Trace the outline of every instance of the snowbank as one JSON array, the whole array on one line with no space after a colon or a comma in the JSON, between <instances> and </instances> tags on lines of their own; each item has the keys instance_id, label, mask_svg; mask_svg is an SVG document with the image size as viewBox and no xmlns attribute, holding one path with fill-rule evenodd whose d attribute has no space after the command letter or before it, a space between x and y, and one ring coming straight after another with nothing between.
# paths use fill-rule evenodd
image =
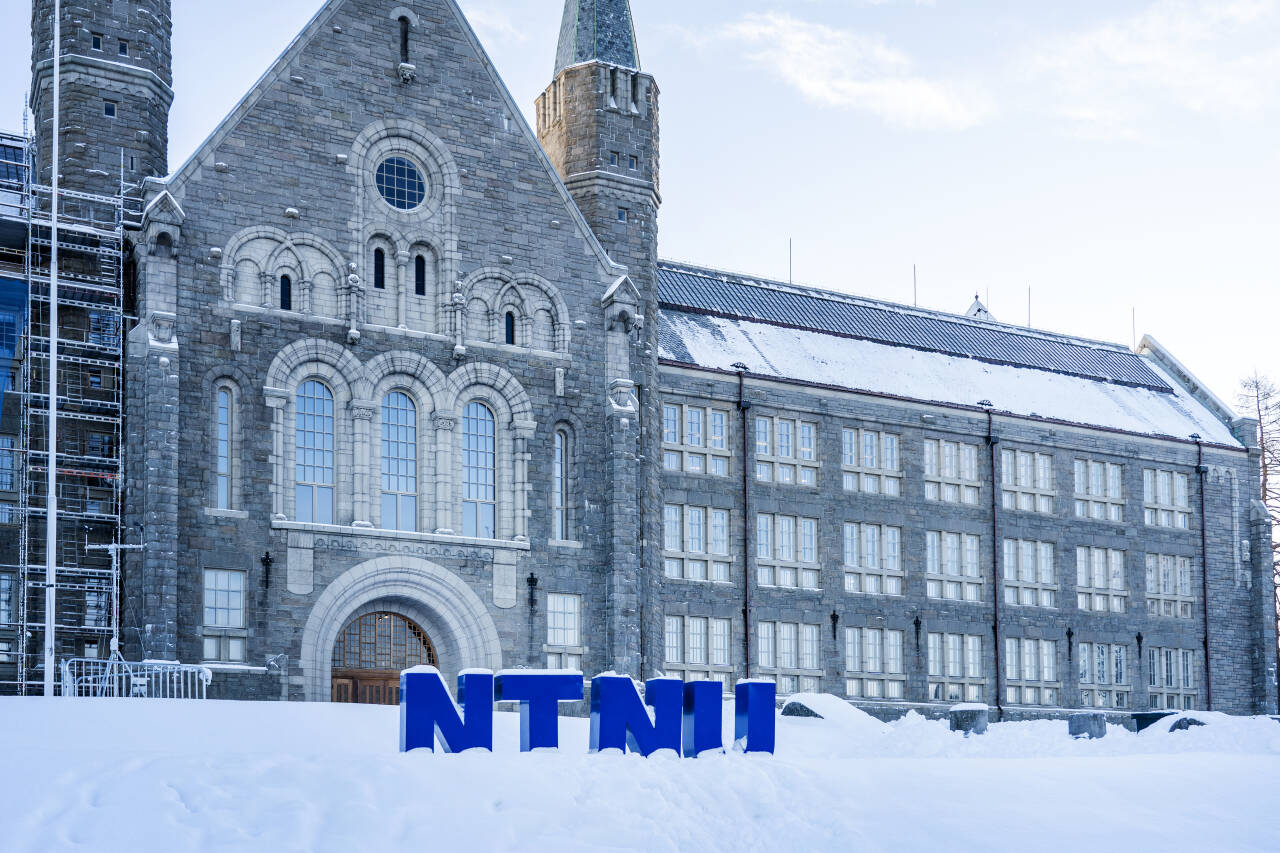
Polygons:
<instances>
[{"instance_id":1,"label":"snowbank","mask_svg":"<svg viewBox=\"0 0 1280 853\"><path fill-rule=\"evenodd\" d=\"M1187 732L1134 735L1114 726L1102 741L1072 741L1064 721L993 724L988 735L968 739L916 714L886 725L852 709L828 719L779 717L777 756L718 755L694 760L587 754L588 721L563 718L559 753L518 754L518 716L495 715L495 754L397 753L398 709L316 704L0 699L0 788L6 853L29 851L331 851L398 849L712 851L716 850L1001 851L1050 850L1275 851L1273 816L1280 805L1280 725L1269 719L1218 719Z\"/></svg>"}]
</instances>

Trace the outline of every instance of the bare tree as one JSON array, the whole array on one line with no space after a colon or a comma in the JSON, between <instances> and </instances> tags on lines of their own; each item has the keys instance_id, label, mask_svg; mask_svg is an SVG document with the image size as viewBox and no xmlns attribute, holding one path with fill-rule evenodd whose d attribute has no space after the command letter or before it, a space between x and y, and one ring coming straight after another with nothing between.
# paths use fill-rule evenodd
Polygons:
<instances>
[{"instance_id":1,"label":"bare tree","mask_svg":"<svg viewBox=\"0 0 1280 853\"><path fill-rule=\"evenodd\" d=\"M1266 506L1273 525L1272 554L1273 575L1276 585L1277 626L1280 630L1280 450L1280 389L1268 378L1256 374L1242 381L1238 402L1241 412L1258 420L1261 478L1261 498Z\"/></svg>"}]
</instances>

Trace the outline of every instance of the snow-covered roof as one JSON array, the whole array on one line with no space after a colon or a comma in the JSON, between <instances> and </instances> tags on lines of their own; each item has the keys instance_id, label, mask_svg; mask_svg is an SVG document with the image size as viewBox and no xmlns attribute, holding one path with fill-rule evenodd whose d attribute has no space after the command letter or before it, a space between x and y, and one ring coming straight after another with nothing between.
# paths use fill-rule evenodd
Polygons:
<instances>
[{"instance_id":1,"label":"snow-covered roof","mask_svg":"<svg viewBox=\"0 0 1280 853\"><path fill-rule=\"evenodd\" d=\"M1026 367L1165 391L1173 390L1167 382L1150 369L1148 362L1124 346L998 323L988 312L981 318L959 316L672 262L658 263L659 297L664 307L729 318L757 321L980 360L991 363Z\"/></svg>"},{"instance_id":2,"label":"snow-covered roof","mask_svg":"<svg viewBox=\"0 0 1280 853\"><path fill-rule=\"evenodd\" d=\"M1206 442L1233 447L1242 447L1226 425L1154 360L1137 356L1159 385L1169 390L1089 378L1058 371L996 363L975 358L776 324L666 308L662 309L659 324L660 358L666 362L732 372L734 363L743 362L752 376L782 379L939 404L976 407L979 401L990 401L997 412L1181 440L1198 433Z\"/></svg>"}]
</instances>

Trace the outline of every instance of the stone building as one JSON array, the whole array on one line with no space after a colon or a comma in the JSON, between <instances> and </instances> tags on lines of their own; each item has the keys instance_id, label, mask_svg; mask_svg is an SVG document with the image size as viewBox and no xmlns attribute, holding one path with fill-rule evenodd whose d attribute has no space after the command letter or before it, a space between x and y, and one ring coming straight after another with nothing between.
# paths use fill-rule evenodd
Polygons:
<instances>
[{"instance_id":1,"label":"stone building","mask_svg":"<svg viewBox=\"0 0 1280 853\"><path fill-rule=\"evenodd\" d=\"M120 623L126 657L202 662L214 670L213 697L394 702L399 668L430 661L450 676L467 667L548 667L713 679L776 678L782 692L822 689L884 711L980 699L1024 715L1077 707L1197 707L1252 714L1276 707L1275 635L1267 524L1257 504L1256 424L1236 416L1152 339L1138 350L999 324L978 303L968 317L926 311L658 260L659 88L641 66L627 0L567 0L553 74L530 128L454 0L329 0L198 150L170 172L165 144L171 77L169 0L70 0L64 3L63 172L75 187L106 194L113 162L142 184L144 208L126 270L133 324L125 346L123 542L145 545L124 560ZM35 0L34 99L36 172L49 174L51 0Z\"/></svg>"}]
</instances>

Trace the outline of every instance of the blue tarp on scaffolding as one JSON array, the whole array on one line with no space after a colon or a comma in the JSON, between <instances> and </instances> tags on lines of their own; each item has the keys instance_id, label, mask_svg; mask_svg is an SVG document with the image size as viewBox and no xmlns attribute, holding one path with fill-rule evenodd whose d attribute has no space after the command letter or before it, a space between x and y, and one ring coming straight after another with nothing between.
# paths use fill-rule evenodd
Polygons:
<instances>
[{"instance_id":1,"label":"blue tarp on scaffolding","mask_svg":"<svg viewBox=\"0 0 1280 853\"><path fill-rule=\"evenodd\" d=\"M20 338L26 323L28 299L27 286L24 281L0 276L0 395L12 390L12 379L16 373L13 364Z\"/></svg>"}]
</instances>

